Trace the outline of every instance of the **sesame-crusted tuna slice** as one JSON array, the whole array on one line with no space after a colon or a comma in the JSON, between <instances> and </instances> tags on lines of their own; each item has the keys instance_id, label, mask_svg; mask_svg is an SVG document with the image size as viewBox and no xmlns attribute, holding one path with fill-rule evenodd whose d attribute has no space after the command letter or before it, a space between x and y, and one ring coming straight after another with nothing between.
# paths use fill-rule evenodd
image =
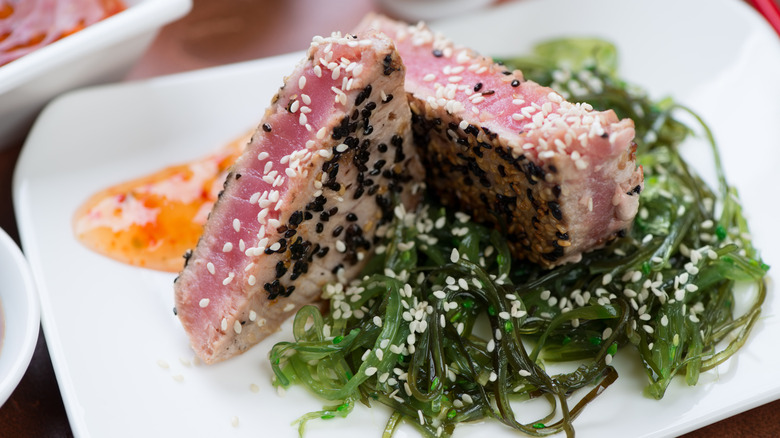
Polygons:
<instances>
[{"instance_id":1,"label":"sesame-crusted tuna slice","mask_svg":"<svg viewBox=\"0 0 780 438\"><path fill-rule=\"evenodd\" d=\"M476 219L506 230L509 244L514 255L548 267L580 260L582 252L599 247L629 227L638 209L638 196L643 187L642 169L636 165L633 121L619 120L613 111L597 112L588 104L572 104L551 89L523 79L521 71L510 71L467 48L458 46L420 24L412 26L377 15L368 15L357 28L379 30L393 38L407 68L406 87L412 111L415 142L427 170L428 186L436 190L444 202L468 212Z\"/></svg>"},{"instance_id":2,"label":"sesame-crusted tuna slice","mask_svg":"<svg viewBox=\"0 0 780 438\"><path fill-rule=\"evenodd\" d=\"M373 251L374 239L384 223L392 219L396 197L408 208L415 207L417 187L424 173L414 148L410 126L411 117L403 86L405 69L390 39L372 32L354 36L315 37L305 57L276 95L243 155L238 159L227 178L224 190L212 211L196 250L186 256L187 263L175 283L176 310L197 355L208 364L238 355L277 329L282 321L300 307L317 299L325 283L356 276Z\"/></svg>"}]
</instances>

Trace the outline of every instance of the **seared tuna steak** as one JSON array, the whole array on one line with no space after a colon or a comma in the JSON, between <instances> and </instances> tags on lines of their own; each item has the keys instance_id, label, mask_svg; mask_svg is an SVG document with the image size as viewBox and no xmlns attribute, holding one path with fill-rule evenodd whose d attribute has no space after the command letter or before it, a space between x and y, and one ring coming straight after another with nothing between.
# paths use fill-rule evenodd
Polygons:
<instances>
[{"instance_id":1,"label":"seared tuna steak","mask_svg":"<svg viewBox=\"0 0 780 438\"><path fill-rule=\"evenodd\" d=\"M407 68L406 87L412 111L414 138L428 173L427 186L437 191L444 202L470 213L474 218L505 230L513 255L547 266L579 261L582 252L597 248L631 225L638 208L638 196L643 187L643 175L635 160L634 128L631 120L618 120L613 111L595 112L589 104L572 104L551 89L523 79L521 71L510 71L467 48L460 47L422 25L412 26L372 14L358 28L380 30L393 39Z\"/></svg>"},{"instance_id":2,"label":"seared tuna steak","mask_svg":"<svg viewBox=\"0 0 780 438\"><path fill-rule=\"evenodd\" d=\"M371 255L377 230L392 218L395 199L400 199L408 209L414 207L416 186L424 173L415 152L410 127L411 115L403 88L405 69L391 40L371 32L357 36L315 37L304 59L278 92L242 156L236 162L206 224L203 235L175 283L176 311L198 356L209 364L239 354L277 329L281 322L302 306L317 300L324 283L356 276Z\"/></svg>"}]
</instances>

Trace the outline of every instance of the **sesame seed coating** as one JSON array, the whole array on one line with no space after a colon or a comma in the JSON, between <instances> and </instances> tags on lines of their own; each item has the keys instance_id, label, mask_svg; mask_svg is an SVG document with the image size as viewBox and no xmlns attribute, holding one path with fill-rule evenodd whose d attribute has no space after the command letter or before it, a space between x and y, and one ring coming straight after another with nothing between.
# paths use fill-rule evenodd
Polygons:
<instances>
[{"instance_id":1,"label":"sesame seed coating","mask_svg":"<svg viewBox=\"0 0 780 438\"><path fill-rule=\"evenodd\" d=\"M552 90L524 80L521 71L512 72L488 58L458 46L423 25L410 26L374 15L366 18L358 28L377 28L394 38L401 54L409 65L406 87L410 102L415 140L427 170L427 181L444 203L466 211L478 221L497 226L499 222L507 224L507 236L513 255L547 266L578 260L583 251L601 246L630 225L638 205L637 197L626 194L634 187L642 187L642 174L635 161L631 120L618 121L613 112L595 112L588 104L570 104Z\"/></svg>"},{"instance_id":2,"label":"sesame seed coating","mask_svg":"<svg viewBox=\"0 0 780 438\"><path fill-rule=\"evenodd\" d=\"M404 67L390 40L374 32L356 37L338 34L313 40L305 61L287 79L291 85L280 89L242 157L233 165L243 178L230 178L210 215L203 236L189 263L175 284L178 314L198 355L208 364L240 353L273 331L291 312L316 299L326 281L345 280L356 275L373 252L376 233L393 217L393 197L396 192L410 209L420 195L412 195L412 187L424 174L414 150L409 123L410 114L403 90ZM198 312L191 308L189 294L210 297L210 304ZM217 333L208 326L223 328ZM214 281L202 276L205 271Z\"/></svg>"}]
</instances>

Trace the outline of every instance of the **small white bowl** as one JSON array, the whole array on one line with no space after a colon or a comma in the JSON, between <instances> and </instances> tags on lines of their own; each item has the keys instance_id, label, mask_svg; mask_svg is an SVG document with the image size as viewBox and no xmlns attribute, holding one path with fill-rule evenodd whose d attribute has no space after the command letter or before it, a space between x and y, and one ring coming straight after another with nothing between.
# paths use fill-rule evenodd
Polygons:
<instances>
[{"instance_id":1,"label":"small white bowl","mask_svg":"<svg viewBox=\"0 0 780 438\"><path fill-rule=\"evenodd\" d=\"M40 323L39 301L30 268L20 249L4 230L0 229L0 313L2 332L0 336L0 407L7 400L25 373L33 354L37 342Z\"/></svg>"},{"instance_id":2,"label":"small white bowl","mask_svg":"<svg viewBox=\"0 0 780 438\"><path fill-rule=\"evenodd\" d=\"M124 0L127 9L0 67L0 150L20 141L27 132L36 115L47 102L66 91L89 85L116 81L122 78L144 52L162 26L186 14L191 8L191 0Z\"/></svg>"}]
</instances>

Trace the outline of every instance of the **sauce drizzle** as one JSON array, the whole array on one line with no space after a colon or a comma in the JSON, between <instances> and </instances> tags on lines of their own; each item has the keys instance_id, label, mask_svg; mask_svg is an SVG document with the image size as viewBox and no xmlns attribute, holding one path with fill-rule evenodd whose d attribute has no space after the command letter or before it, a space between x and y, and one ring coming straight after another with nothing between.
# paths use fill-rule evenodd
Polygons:
<instances>
[{"instance_id":1,"label":"sauce drizzle","mask_svg":"<svg viewBox=\"0 0 780 438\"><path fill-rule=\"evenodd\" d=\"M74 232L79 241L92 250L116 260L133 265L162 271L177 272L183 268L182 255L188 250L194 248L213 204L222 188L229 169L241 153L251 134L247 134L202 159L166 168L152 174L110 187L92 196L76 212L73 223Z\"/></svg>"}]
</instances>

